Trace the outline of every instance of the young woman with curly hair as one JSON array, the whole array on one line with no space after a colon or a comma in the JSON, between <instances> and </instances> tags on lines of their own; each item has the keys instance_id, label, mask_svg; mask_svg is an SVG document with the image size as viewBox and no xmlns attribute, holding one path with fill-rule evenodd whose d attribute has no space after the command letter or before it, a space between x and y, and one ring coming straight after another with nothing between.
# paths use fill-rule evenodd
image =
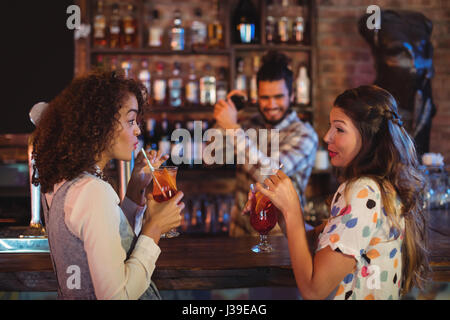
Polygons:
<instances>
[{"instance_id":1,"label":"young woman with curly hair","mask_svg":"<svg viewBox=\"0 0 450 320\"><path fill-rule=\"evenodd\" d=\"M389 92L376 86L362 86L346 91L337 97L330 113L330 127L323 141L327 142L332 165L338 169L341 184L332 200L330 217L326 223L310 232L305 232L302 210L295 191L289 178L280 170L264 182L268 190L257 184L256 190L267 196L282 212L281 220L287 236L293 269L298 288L305 299L323 299L328 297L336 299L397 299L414 285L422 286L429 269L426 246L427 241L426 220L423 210L421 195L424 180L418 169L418 162L413 142L402 125L395 100ZM250 191L248 209L254 198Z\"/></svg>"},{"instance_id":2,"label":"young woman with curly hair","mask_svg":"<svg viewBox=\"0 0 450 320\"><path fill-rule=\"evenodd\" d=\"M93 72L87 75L73 80L70 85L51 102L42 114L33 136L33 156L35 163L34 184L40 184L43 193L44 213L51 255L58 282L58 298L66 299L160 299L159 294L151 279L160 250L158 244L161 234L179 225L181 221L180 212L184 207L182 191L166 203L157 203L149 197L148 202L144 191L151 181L151 177L142 154L137 157L125 197L121 203L115 191L105 179L102 170L111 159L130 161L137 144L140 131L138 120L145 105L144 88L134 80L126 79L113 72ZM149 156L156 168L168 158L153 150Z\"/></svg>"}]
</instances>

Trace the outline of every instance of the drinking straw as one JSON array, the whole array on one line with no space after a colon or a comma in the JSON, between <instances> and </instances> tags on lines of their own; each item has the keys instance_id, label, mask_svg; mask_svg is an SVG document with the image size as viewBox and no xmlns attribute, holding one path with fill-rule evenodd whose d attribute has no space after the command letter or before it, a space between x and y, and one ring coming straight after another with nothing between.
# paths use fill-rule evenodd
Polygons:
<instances>
[{"instance_id":1,"label":"drinking straw","mask_svg":"<svg viewBox=\"0 0 450 320\"><path fill-rule=\"evenodd\" d=\"M154 173L155 169L154 168L151 164L144 149L141 149L142 154L143 153L148 165L153 176L155 182L165 198L168 199L168 198L160 184L157 179L155 174Z\"/></svg>"}]
</instances>

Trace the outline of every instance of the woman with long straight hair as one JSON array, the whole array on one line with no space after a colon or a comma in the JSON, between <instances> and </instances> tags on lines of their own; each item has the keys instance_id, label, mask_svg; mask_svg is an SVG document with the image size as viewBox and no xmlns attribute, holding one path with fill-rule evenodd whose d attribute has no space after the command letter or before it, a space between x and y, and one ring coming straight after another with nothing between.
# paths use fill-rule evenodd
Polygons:
<instances>
[{"instance_id":1,"label":"woman with long straight hair","mask_svg":"<svg viewBox=\"0 0 450 320\"><path fill-rule=\"evenodd\" d=\"M418 162L414 144L404 127L398 113L396 101L390 92L373 85L348 90L337 97L330 113L330 127L324 139L328 146L331 163L337 170L341 184L333 197L329 220L309 233L305 231L301 207L290 179L280 170L264 182L269 190L257 183L256 189L268 197L281 211L283 216L279 218L287 236L292 264L298 287L303 297L309 299L323 299L329 297L336 299L397 299L416 285L421 287L426 279L429 268L427 257L427 231L426 218L422 203L424 180L418 168ZM248 209L254 196L249 192Z\"/></svg>"}]
</instances>

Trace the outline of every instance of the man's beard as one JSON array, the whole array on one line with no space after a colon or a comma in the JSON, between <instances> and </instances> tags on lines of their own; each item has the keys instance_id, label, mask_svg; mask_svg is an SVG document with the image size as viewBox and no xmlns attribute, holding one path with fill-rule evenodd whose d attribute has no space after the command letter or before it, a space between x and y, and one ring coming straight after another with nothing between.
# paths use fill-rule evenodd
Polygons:
<instances>
[{"instance_id":1,"label":"man's beard","mask_svg":"<svg viewBox=\"0 0 450 320\"><path fill-rule=\"evenodd\" d=\"M258 106L258 111L263 118L266 123L272 126L274 126L278 124L283 121L286 117L292 110L292 105L290 104L288 108L287 108L282 116L277 120L273 120L267 119L263 112L262 113L261 108L262 107Z\"/></svg>"}]
</instances>

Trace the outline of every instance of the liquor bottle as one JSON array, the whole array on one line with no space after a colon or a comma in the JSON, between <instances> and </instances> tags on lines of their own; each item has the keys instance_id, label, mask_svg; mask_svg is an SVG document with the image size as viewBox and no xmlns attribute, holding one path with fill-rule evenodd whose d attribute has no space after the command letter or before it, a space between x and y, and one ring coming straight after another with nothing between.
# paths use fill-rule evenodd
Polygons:
<instances>
[{"instance_id":1,"label":"liquor bottle","mask_svg":"<svg viewBox=\"0 0 450 320\"><path fill-rule=\"evenodd\" d=\"M185 31L183 27L182 28L181 12L177 9L174 13L174 19L173 24L170 28L169 32L170 46L171 50L180 51L184 50L185 48Z\"/></svg>"},{"instance_id":2,"label":"liquor bottle","mask_svg":"<svg viewBox=\"0 0 450 320\"><path fill-rule=\"evenodd\" d=\"M212 68L210 64L205 64L205 73L200 79L200 103L204 106L213 106L216 102L216 79L212 71Z\"/></svg>"},{"instance_id":3,"label":"liquor bottle","mask_svg":"<svg viewBox=\"0 0 450 320\"><path fill-rule=\"evenodd\" d=\"M134 78L132 71L132 68L131 61L127 59L126 59L122 61L121 65L121 69L122 69L124 73L124 77L130 79Z\"/></svg>"},{"instance_id":4,"label":"liquor bottle","mask_svg":"<svg viewBox=\"0 0 450 320\"><path fill-rule=\"evenodd\" d=\"M223 26L219 18L219 4L218 0L214 0L214 9L215 13L214 18L212 22L208 24L208 47L212 49L224 48L223 30Z\"/></svg>"},{"instance_id":5,"label":"liquor bottle","mask_svg":"<svg viewBox=\"0 0 450 320\"><path fill-rule=\"evenodd\" d=\"M259 40L259 17L255 8L251 0L240 0L239 3L234 12L234 16L232 26L232 32L234 35L234 43L257 43Z\"/></svg>"},{"instance_id":6,"label":"liquor bottle","mask_svg":"<svg viewBox=\"0 0 450 320\"><path fill-rule=\"evenodd\" d=\"M180 63L176 62L175 61L172 73L172 77L170 77L168 81L169 101L169 105L172 107L181 107L182 105L182 93L183 81L181 77L180 76L180 67L181 69Z\"/></svg>"},{"instance_id":7,"label":"liquor bottle","mask_svg":"<svg viewBox=\"0 0 450 320\"><path fill-rule=\"evenodd\" d=\"M303 17L297 17L293 23L292 28L292 42L296 44L302 43L304 40L304 21Z\"/></svg>"},{"instance_id":8,"label":"liquor bottle","mask_svg":"<svg viewBox=\"0 0 450 320\"><path fill-rule=\"evenodd\" d=\"M171 144L171 157L176 157L180 160L182 161L184 156L184 144L182 140L183 139L175 141ZM179 163L173 159L172 160L173 164L174 164L180 169L185 167L185 165L183 162ZM176 121L174 127L175 131L176 130L182 129L182 124L180 121Z\"/></svg>"},{"instance_id":9,"label":"liquor bottle","mask_svg":"<svg viewBox=\"0 0 450 320\"><path fill-rule=\"evenodd\" d=\"M97 10L96 14L94 18L94 31L93 36L94 42L94 46L99 48L103 48L107 46L107 27L106 18L103 11L103 0L99 0L97 3Z\"/></svg>"},{"instance_id":10,"label":"liquor bottle","mask_svg":"<svg viewBox=\"0 0 450 320\"><path fill-rule=\"evenodd\" d=\"M156 74L154 78L153 87L153 100L155 105L162 106L167 104L166 101L166 93L167 83L166 79L164 75L164 66L163 62L158 62L156 68Z\"/></svg>"},{"instance_id":11,"label":"liquor bottle","mask_svg":"<svg viewBox=\"0 0 450 320\"><path fill-rule=\"evenodd\" d=\"M151 74L149 70L149 65L147 60L142 58L141 63L141 69L140 69L138 77L140 82L144 85L147 91L147 99L148 101L151 95Z\"/></svg>"},{"instance_id":12,"label":"liquor bottle","mask_svg":"<svg viewBox=\"0 0 450 320\"><path fill-rule=\"evenodd\" d=\"M238 58L237 61L237 73L235 81L235 88L236 90L240 90L246 92L247 92L247 78L244 72L244 59L242 58Z\"/></svg>"},{"instance_id":13,"label":"liquor bottle","mask_svg":"<svg viewBox=\"0 0 450 320\"><path fill-rule=\"evenodd\" d=\"M228 92L228 82L226 78L226 71L225 67L221 67L219 70L217 82L216 96L217 100L226 100Z\"/></svg>"},{"instance_id":14,"label":"liquor bottle","mask_svg":"<svg viewBox=\"0 0 450 320\"><path fill-rule=\"evenodd\" d=\"M161 26L160 16L160 12L156 9L152 11L152 18L148 27L148 37L147 46L153 48L158 48L162 47L163 43L163 40L164 30Z\"/></svg>"},{"instance_id":15,"label":"liquor bottle","mask_svg":"<svg viewBox=\"0 0 450 320\"><path fill-rule=\"evenodd\" d=\"M275 24L275 20L273 16L267 16L266 21L266 26L265 24L266 30L266 42L269 44L273 43L275 40L276 31Z\"/></svg>"},{"instance_id":16,"label":"liquor bottle","mask_svg":"<svg viewBox=\"0 0 450 320\"><path fill-rule=\"evenodd\" d=\"M258 96L257 77L257 73L259 69L260 63L260 57L256 54L253 58L253 71L250 82L250 100L251 104L256 105L258 100Z\"/></svg>"},{"instance_id":17,"label":"liquor bottle","mask_svg":"<svg viewBox=\"0 0 450 320\"><path fill-rule=\"evenodd\" d=\"M148 151L152 150L156 150L158 149L159 139L157 135L156 126L156 120L152 118L148 118L146 121L146 130L144 135L145 145L145 150Z\"/></svg>"},{"instance_id":18,"label":"liquor bottle","mask_svg":"<svg viewBox=\"0 0 450 320\"><path fill-rule=\"evenodd\" d=\"M135 16L135 9L134 4L128 3L126 13L123 17L122 22L122 31L123 29L121 40L121 47L126 49L131 48L137 47L137 20Z\"/></svg>"},{"instance_id":19,"label":"liquor bottle","mask_svg":"<svg viewBox=\"0 0 450 320\"><path fill-rule=\"evenodd\" d=\"M278 22L278 42L281 43L287 43L289 39L289 21L287 17L285 16L281 16Z\"/></svg>"},{"instance_id":20,"label":"liquor bottle","mask_svg":"<svg viewBox=\"0 0 450 320\"><path fill-rule=\"evenodd\" d=\"M169 154L170 155L172 147L171 144L171 134L169 126L169 122L167 119L165 114L163 114L161 122L160 135L159 134L160 140L158 146L158 150L161 150L163 155L165 154ZM170 158L163 164L168 165L172 165L172 162Z\"/></svg>"},{"instance_id":21,"label":"liquor bottle","mask_svg":"<svg viewBox=\"0 0 450 320\"><path fill-rule=\"evenodd\" d=\"M194 50L205 49L206 47L207 33L207 29L206 25L202 20L202 12L201 8L195 8L194 13L195 18L191 25L191 48Z\"/></svg>"},{"instance_id":22,"label":"liquor bottle","mask_svg":"<svg viewBox=\"0 0 450 320\"><path fill-rule=\"evenodd\" d=\"M112 14L110 19L109 30L109 44L110 48L119 48L120 46L121 31L120 20L120 16L119 5L115 2L112 6Z\"/></svg>"},{"instance_id":23,"label":"liquor bottle","mask_svg":"<svg viewBox=\"0 0 450 320\"><path fill-rule=\"evenodd\" d=\"M186 127L190 134L191 140L186 142L184 152L186 153L186 157L188 160L187 168L193 169L194 167L194 122L195 121L191 120L186 122Z\"/></svg>"},{"instance_id":24,"label":"liquor bottle","mask_svg":"<svg viewBox=\"0 0 450 320\"><path fill-rule=\"evenodd\" d=\"M301 66L299 69L299 73L297 78L296 81L296 102L297 104L301 104L308 105L310 101L310 81L307 74L307 70L305 66Z\"/></svg>"},{"instance_id":25,"label":"liquor bottle","mask_svg":"<svg viewBox=\"0 0 450 320\"><path fill-rule=\"evenodd\" d=\"M193 107L198 105L199 101L199 85L197 77L195 70L195 65L194 63L190 63L190 70L186 86L186 101L187 105Z\"/></svg>"}]
</instances>

